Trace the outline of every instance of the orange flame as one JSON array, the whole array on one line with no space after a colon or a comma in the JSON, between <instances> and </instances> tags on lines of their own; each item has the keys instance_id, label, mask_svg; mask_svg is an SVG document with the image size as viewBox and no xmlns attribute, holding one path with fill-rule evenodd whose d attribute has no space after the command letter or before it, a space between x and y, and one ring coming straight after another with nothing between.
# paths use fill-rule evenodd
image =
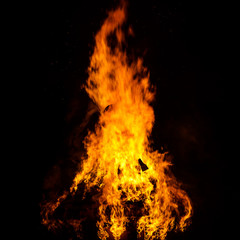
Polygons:
<instances>
[{"instance_id":1,"label":"orange flame","mask_svg":"<svg viewBox=\"0 0 240 240\"><path fill-rule=\"evenodd\" d=\"M124 35L121 27L125 20L125 6L121 5L118 9L111 11L96 36L96 43L88 71L89 75L85 88L89 96L98 106L100 113L100 117L94 132L89 132L84 141L87 157L82 160L81 170L77 172L69 192L74 195L80 183L85 182L85 192L90 191L92 187L97 186L101 194L99 198L99 219L97 223L99 239L108 239L110 231L114 239L118 240L126 230L127 221L136 220L138 234L146 239L165 239L167 232L173 229L184 230L192 213L192 209L189 197L180 187L176 180L169 171L170 162L166 160L165 153L160 153L151 149L149 139L154 121L154 112L151 106L155 94L150 84L147 69L143 67L141 58L130 64L125 51L123 51ZM48 219L69 194L67 191L54 202L43 205L42 215L43 223L51 227L56 226L56 221ZM135 204L141 202L139 218L130 215L132 208L130 203ZM115 46L109 42L109 37L115 37Z\"/></svg>"}]
</instances>

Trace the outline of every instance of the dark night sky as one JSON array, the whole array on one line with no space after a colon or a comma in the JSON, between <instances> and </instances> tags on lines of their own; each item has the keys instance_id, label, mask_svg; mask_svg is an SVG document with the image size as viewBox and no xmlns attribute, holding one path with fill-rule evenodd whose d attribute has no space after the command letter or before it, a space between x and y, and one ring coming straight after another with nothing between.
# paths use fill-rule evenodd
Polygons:
<instances>
[{"instance_id":1,"label":"dark night sky","mask_svg":"<svg viewBox=\"0 0 240 240\"><path fill-rule=\"evenodd\" d=\"M181 1L173 3L165 3L155 0L129 2L127 24L131 25L135 34L134 38L129 39L128 50L131 55L142 57L150 73L150 80L157 88L157 95L154 104L156 119L152 135L154 146L157 150L162 146L170 152L173 157L173 171L191 197L194 209L193 223L185 233L171 233L167 239L183 239L187 240L208 239L219 239L231 226L227 209L227 205L234 192L226 178L226 139L228 119L227 108L227 91L226 87L227 77L228 36L226 22L226 7L220 3L193 1L187 4ZM31 213L28 224L30 230L28 233L31 239L69 239L64 233L55 235L49 232L40 224L39 203L45 193L53 188L60 189L68 184L73 173L74 164L69 159L72 148L71 141L74 131L83 119L90 101L80 86L86 81L89 57L93 50L94 44L94 36L107 16L105 12L115 6L117 1L89 1L77 5L65 4L61 6L35 5L32 9L26 27L30 33L29 45L31 57L31 85L33 90L31 94L32 100L29 108L33 113L30 118L31 138L30 143L34 158L31 162L31 196L28 200ZM89 231L84 239L95 239ZM90 129L97 116L93 116L88 126ZM46 179L53 182L46 185ZM83 131L80 140L85 135Z\"/></svg>"}]
</instances>

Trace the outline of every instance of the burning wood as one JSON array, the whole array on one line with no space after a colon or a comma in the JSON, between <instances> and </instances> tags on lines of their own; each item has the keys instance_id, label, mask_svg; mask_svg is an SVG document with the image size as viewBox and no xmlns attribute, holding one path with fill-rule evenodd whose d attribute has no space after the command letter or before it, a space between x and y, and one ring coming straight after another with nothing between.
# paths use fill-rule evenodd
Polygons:
<instances>
[{"instance_id":1,"label":"burning wood","mask_svg":"<svg viewBox=\"0 0 240 240\"><path fill-rule=\"evenodd\" d=\"M141 159L138 160L141 167L142 171L146 171L148 169L147 165L143 163Z\"/></svg>"}]
</instances>

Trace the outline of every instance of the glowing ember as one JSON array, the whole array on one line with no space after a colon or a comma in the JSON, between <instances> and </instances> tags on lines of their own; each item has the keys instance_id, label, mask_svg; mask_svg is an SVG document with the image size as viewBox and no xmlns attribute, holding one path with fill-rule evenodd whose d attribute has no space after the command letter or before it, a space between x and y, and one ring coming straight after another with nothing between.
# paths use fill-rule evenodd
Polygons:
<instances>
[{"instance_id":1,"label":"glowing ember","mask_svg":"<svg viewBox=\"0 0 240 240\"><path fill-rule=\"evenodd\" d=\"M138 234L146 239L165 239L167 232L173 229L179 229L183 231L192 213L191 203L185 191L181 190L176 180L169 171L170 162L166 160L165 155L151 149L149 139L154 121L154 112L150 104L154 98L154 92L149 82L149 76L140 59L130 64L127 58L126 52L121 49L124 42L124 36L121 27L125 19L125 6L120 6L116 11L111 11L96 36L96 43L88 71L89 75L85 88L89 96L98 106L100 113L100 117L94 132L89 132L84 141L87 157L82 159L81 169L77 172L69 191L65 191L54 203L42 204L42 223L52 228L63 222L59 220L54 220L53 214L62 202L70 195L74 195L78 189L79 184L84 182L85 192L91 191L92 187L97 187L100 194L98 201L99 205L98 212L99 216L97 222L99 239L107 239L110 233L116 240L121 238L122 234L126 231L127 222L132 221L136 222ZM109 37L115 37L115 47L109 45ZM134 204L138 206L138 216L133 216L134 208ZM80 224L81 219L70 222L75 227Z\"/></svg>"}]
</instances>

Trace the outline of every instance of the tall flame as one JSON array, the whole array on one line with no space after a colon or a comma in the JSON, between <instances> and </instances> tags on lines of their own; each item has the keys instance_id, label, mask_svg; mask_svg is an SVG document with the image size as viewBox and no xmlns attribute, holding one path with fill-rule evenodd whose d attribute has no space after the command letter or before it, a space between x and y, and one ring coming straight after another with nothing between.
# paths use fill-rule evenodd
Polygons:
<instances>
[{"instance_id":1,"label":"tall flame","mask_svg":"<svg viewBox=\"0 0 240 240\"><path fill-rule=\"evenodd\" d=\"M43 222L50 227L57 224L50 217L56 209L69 194L74 195L78 189L79 184L84 182L85 192L91 191L92 187L97 187L100 193L98 200L99 206L98 211L99 217L97 223L99 239L108 239L110 232L114 239L118 240L126 230L127 223L135 220L139 237L144 235L144 239L165 239L167 232L173 229L184 230L192 213L192 209L189 197L180 187L176 180L169 170L170 162L166 160L166 153L161 153L152 150L149 139L154 122L154 112L151 103L154 99L154 91L150 84L147 70L140 59L130 64L126 53L123 49L125 38L121 27L125 20L125 4L113 11L110 11L107 18L95 38L96 42L93 54L90 59L90 65L88 69L89 76L86 83L85 90L98 107L100 112L100 117L94 132L89 132L84 141L87 157L82 159L81 169L77 172L69 191L65 191L63 195L59 197L55 203L44 204L42 212ZM133 204L138 204L139 217L134 216Z\"/></svg>"}]
</instances>

